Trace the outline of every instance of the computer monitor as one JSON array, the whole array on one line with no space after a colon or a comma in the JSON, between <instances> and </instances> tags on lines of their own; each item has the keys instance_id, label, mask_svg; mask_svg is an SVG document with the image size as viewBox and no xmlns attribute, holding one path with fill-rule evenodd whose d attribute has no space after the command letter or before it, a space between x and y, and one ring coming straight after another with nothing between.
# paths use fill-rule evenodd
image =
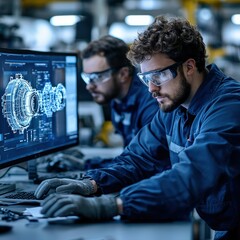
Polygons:
<instances>
[{"instance_id":1,"label":"computer monitor","mask_svg":"<svg viewBox=\"0 0 240 240\"><path fill-rule=\"evenodd\" d=\"M0 130L0 169L25 161L38 158L38 157L78 145L79 141L78 118L78 99L77 94L78 72L78 57L76 53L45 52L26 50L0 49Z\"/></svg>"}]
</instances>

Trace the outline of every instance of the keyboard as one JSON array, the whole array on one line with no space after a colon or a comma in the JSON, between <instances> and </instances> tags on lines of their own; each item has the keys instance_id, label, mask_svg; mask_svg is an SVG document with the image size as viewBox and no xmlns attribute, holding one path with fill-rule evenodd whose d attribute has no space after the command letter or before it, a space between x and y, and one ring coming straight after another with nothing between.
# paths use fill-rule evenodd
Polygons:
<instances>
[{"instance_id":1,"label":"keyboard","mask_svg":"<svg viewBox=\"0 0 240 240\"><path fill-rule=\"evenodd\" d=\"M41 203L42 199L37 199L34 195L34 191L28 191L30 192L24 191L13 191L15 192L5 194L1 196L0 197L0 205L5 205L22 204L37 205L41 205Z\"/></svg>"},{"instance_id":2,"label":"keyboard","mask_svg":"<svg viewBox=\"0 0 240 240\"><path fill-rule=\"evenodd\" d=\"M12 199L24 199L33 200L37 200L35 196L34 197L34 192L27 192L23 191L21 192L12 193L10 194L5 196L5 198Z\"/></svg>"}]
</instances>

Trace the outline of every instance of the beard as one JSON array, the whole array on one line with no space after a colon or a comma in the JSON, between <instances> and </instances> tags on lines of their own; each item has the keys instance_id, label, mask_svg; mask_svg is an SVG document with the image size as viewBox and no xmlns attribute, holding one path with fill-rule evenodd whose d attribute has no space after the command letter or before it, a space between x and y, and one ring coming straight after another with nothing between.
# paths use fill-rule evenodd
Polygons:
<instances>
[{"instance_id":1,"label":"beard","mask_svg":"<svg viewBox=\"0 0 240 240\"><path fill-rule=\"evenodd\" d=\"M171 112L185 102L188 98L190 94L191 89L191 85L187 82L186 78L181 74L181 77L179 82L179 86L178 88L171 96L167 94L163 95L161 95L157 92L153 93L153 97L155 97L159 96L163 98L162 102L159 103L159 107L160 107L162 111L167 112ZM168 100L164 102L164 98Z\"/></svg>"},{"instance_id":2,"label":"beard","mask_svg":"<svg viewBox=\"0 0 240 240\"><path fill-rule=\"evenodd\" d=\"M107 83L109 84L107 88L106 86L103 91L103 89L96 91L92 91L90 92L92 96L94 101L99 104L102 105L108 104L114 99L118 97L121 92L121 88L115 78L111 79L112 83Z\"/></svg>"},{"instance_id":3,"label":"beard","mask_svg":"<svg viewBox=\"0 0 240 240\"><path fill-rule=\"evenodd\" d=\"M113 98L113 96L108 94L97 92L99 93L94 93L94 96L92 93L93 100L97 103L101 105L104 105L110 103Z\"/></svg>"}]
</instances>

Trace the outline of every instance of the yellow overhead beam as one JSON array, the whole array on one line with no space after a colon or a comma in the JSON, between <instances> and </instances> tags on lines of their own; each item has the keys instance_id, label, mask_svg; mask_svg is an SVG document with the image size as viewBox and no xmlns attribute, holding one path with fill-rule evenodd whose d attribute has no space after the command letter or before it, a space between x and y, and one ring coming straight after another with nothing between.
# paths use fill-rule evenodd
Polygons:
<instances>
[{"instance_id":1,"label":"yellow overhead beam","mask_svg":"<svg viewBox=\"0 0 240 240\"><path fill-rule=\"evenodd\" d=\"M182 6L185 11L186 17L191 23L195 25L196 23L196 18L195 16L198 2L196 1L198 0L181 0L181 2Z\"/></svg>"},{"instance_id":2,"label":"yellow overhead beam","mask_svg":"<svg viewBox=\"0 0 240 240\"><path fill-rule=\"evenodd\" d=\"M214 4L231 3L240 3L240 0L198 0L199 3Z\"/></svg>"},{"instance_id":3,"label":"yellow overhead beam","mask_svg":"<svg viewBox=\"0 0 240 240\"><path fill-rule=\"evenodd\" d=\"M199 5L200 4L204 4L215 7L216 8L220 8L224 5L222 4L239 4L240 6L240 0L181 0L181 4L186 13L186 17L192 24L196 24L196 11Z\"/></svg>"},{"instance_id":4,"label":"yellow overhead beam","mask_svg":"<svg viewBox=\"0 0 240 240\"><path fill-rule=\"evenodd\" d=\"M76 2L76 0L21 0L22 7L43 7L51 3L58 2Z\"/></svg>"}]
</instances>

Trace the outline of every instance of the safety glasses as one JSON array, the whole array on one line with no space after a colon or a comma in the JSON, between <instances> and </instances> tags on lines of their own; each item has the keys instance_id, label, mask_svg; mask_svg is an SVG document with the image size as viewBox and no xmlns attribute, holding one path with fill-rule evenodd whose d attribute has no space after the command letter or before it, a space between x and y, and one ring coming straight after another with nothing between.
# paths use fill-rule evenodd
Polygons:
<instances>
[{"instance_id":1,"label":"safety glasses","mask_svg":"<svg viewBox=\"0 0 240 240\"><path fill-rule=\"evenodd\" d=\"M101 83L106 81L109 80L113 72L116 71L116 68L109 68L103 71L98 72L86 73L82 72L81 75L82 78L86 84L91 84L89 83L96 84Z\"/></svg>"},{"instance_id":2,"label":"safety glasses","mask_svg":"<svg viewBox=\"0 0 240 240\"><path fill-rule=\"evenodd\" d=\"M149 86L149 82L153 83L154 85L159 86L173 79L177 76L177 70L178 66L182 64L182 62L177 62L163 69L159 69L137 74L140 80L147 86Z\"/></svg>"}]
</instances>

